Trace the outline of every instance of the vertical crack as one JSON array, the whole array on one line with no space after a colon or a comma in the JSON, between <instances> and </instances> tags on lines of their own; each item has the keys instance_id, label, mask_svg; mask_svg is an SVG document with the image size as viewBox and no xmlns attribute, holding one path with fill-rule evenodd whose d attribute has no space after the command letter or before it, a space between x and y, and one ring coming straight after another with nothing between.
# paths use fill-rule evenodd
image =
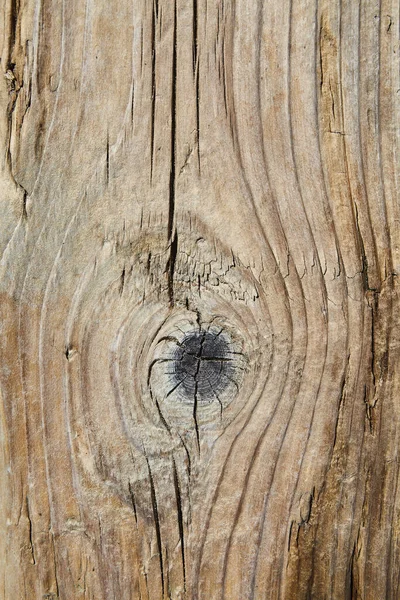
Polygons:
<instances>
[{"instance_id":1,"label":"vertical crack","mask_svg":"<svg viewBox=\"0 0 400 600\"><path fill-rule=\"evenodd\" d=\"M162 592L163 598L165 591L165 584L163 564L162 548L161 533L161 529L157 501L154 483L149 461L146 455L146 460L148 468L149 476L151 497L153 512L156 534L157 544L159 556L160 571L162 588Z\"/></svg>"},{"instance_id":2,"label":"vertical crack","mask_svg":"<svg viewBox=\"0 0 400 600\"><path fill-rule=\"evenodd\" d=\"M155 114L156 92L156 52L155 35L156 23L158 15L158 6L155 0L153 2L153 7L151 27L151 50L152 62L151 101L151 128L150 135L151 139L150 150L150 181L151 183L153 178L154 158L155 127Z\"/></svg>"},{"instance_id":3,"label":"vertical crack","mask_svg":"<svg viewBox=\"0 0 400 600\"><path fill-rule=\"evenodd\" d=\"M35 556L33 538L33 532L32 521L30 516L29 501L28 496L26 496L26 502L27 516L29 523L29 537L30 549L32 557L32 561L33 565L36 565L36 561Z\"/></svg>"},{"instance_id":4,"label":"vertical crack","mask_svg":"<svg viewBox=\"0 0 400 600\"><path fill-rule=\"evenodd\" d=\"M199 430L197 418L198 397L198 393L199 375L201 363L203 356L203 348L206 336L206 332L203 332L201 338L198 352L196 356L197 362L196 366L196 370L194 374L194 380L195 386L194 393L193 416L195 428L197 444L199 453L200 453L200 447Z\"/></svg>"},{"instance_id":5,"label":"vertical crack","mask_svg":"<svg viewBox=\"0 0 400 600\"><path fill-rule=\"evenodd\" d=\"M178 236L176 230L175 230L173 238L170 243L170 253L167 264L168 288L168 292L170 307L174 306L174 275L175 271L176 261L178 246Z\"/></svg>"},{"instance_id":6,"label":"vertical crack","mask_svg":"<svg viewBox=\"0 0 400 600\"><path fill-rule=\"evenodd\" d=\"M196 70L197 61L198 57L198 17L197 0L193 0L193 21L192 19L193 33L193 74Z\"/></svg>"},{"instance_id":7,"label":"vertical crack","mask_svg":"<svg viewBox=\"0 0 400 600\"><path fill-rule=\"evenodd\" d=\"M195 90L196 114L196 136L197 152L198 168L200 173L200 112L199 71L199 60L198 37L198 7L197 0L193 0L193 46L192 50L193 58L193 70Z\"/></svg>"},{"instance_id":8,"label":"vertical crack","mask_svg":"<svg viewBox=\"0 0 400 600\"><path fill-rule=\"evenodd\" d=\"M173 44L172 70L171 77L172 86L171 95L171 126L170 171L169 196L168 236L169 240L172 239L174 219L175 203L175 189L176 183L175 178L176 164L176 100L177 78L177 13L176 0L174 1L174 21Z\"/></svg>"},{"instance_id":9,"label":"vertical crack","mask_svg":"<svg viewBox=\"0 0 400 600\"><path fill-rule=\"evenodd\" d=\"M108 187L110 175L110 153L109 134L107 130L106 152L106 183Z\"/></svg>"},{"instance_id":10,"label":"vertical crack","mask_svg":"<svg viewBox=\"0 0 400 600\"><path fill-rule=\"evenodd\" d=\"M23 220L27 220L28 216L27 209L27 204L28 194L26 190L24 188L23 193L23 199L22 216Z\"/></svg>"},{"instance_id":11,"label":"vertical crack","mask_svg":"<svg viewBox=\"0 0 400 600\"><path fill-rule=\"evenodd\" d=\"M199 61L197 58L197 63L195 79L195 86L196 108L196 132L197 150L198 168L200 173L201 169L200 162L200 100L199 77Z\"/></svg>"},{"instance_id":12,"label":"vertical crack","mask_svg":"<svg viewBox=\"0 0 400 600\"><path fill-rule=\"evenodd\" d=\"M131 501L134 514L134 516L136 524L138 523L137 512L136 504L133 490L131 482L128 482L128 487Z\"/></svg>"},{"instance_id":13,"label":"vertical crack","mask_svg":"<svg viewBox=\"0 0 400 600\"><path fill-rule=\"evenodd\" d=\"M170 245L170 254L167 265L168 275L168 289L169 301L171 308L174 304L174 274L178 243L178 237L176 228L174 232L175 204L176 170L176 100L177 78L177 9L176 0L174 2L174 20L173 43L172 71L171 76L172 87L171 94L171 133L170 164L169 199L168 226L168 238Z\"/></svg>"},{"instance_id":14,"label":"vertical crack","mask_svg":"<svg viewBox=\"0 0 400 600\"><path fill-rule=\"evenodd\" d=\"M184 591L186 591L186 577L185 554L185 546L184 531L183 520L182 505L181 494L175 460L172 458L173 466L173 471L175 492L177 508L178 522L179 533L181 542L181 553L183 573Z\"/></svg>"}]
</instances>

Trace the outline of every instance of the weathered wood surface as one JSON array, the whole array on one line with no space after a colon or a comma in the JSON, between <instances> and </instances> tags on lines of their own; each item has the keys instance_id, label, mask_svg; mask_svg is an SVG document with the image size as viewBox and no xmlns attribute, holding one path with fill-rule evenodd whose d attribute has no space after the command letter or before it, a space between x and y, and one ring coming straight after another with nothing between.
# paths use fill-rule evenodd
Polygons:
<instances>
[{"instance_id":1,"label":"weathered wood surface","mask_svg":"<svg viewBox=\"0 0 400 600\"><path fill-rule=\"evenodd\" d=\"M4 599L180 600L311 599L395 600L400 597L399 415L400 405L398 268L399 264L399 2L392 0L119 0L3 0L0 16L2 81L0 90L1 164L1 313L0 596ZM182 364L197 371L181 384ZM212 337L214 356L206 357L207 335Z\"/></svg>"}]
</instances>

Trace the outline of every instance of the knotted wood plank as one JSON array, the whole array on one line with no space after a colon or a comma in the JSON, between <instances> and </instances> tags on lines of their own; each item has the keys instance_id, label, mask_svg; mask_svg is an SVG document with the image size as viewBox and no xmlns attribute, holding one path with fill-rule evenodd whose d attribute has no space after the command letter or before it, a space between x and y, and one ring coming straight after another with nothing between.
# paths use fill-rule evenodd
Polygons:
<instances>
[{"instance_id":1,"label":"knotted wood plank","mask_svg":"<svg viewBox=\"0 0 400 600\"><path fill-rule=\"evenodd\" d=\"M391 0L341 2L337 0L217 0L163 0L110 3L70 0L4 0L1 14L3 82L0 89L1 179L1 319L0 594L2 598L231 600L242 599L397 599L399 583L398 469L399 349L398 271L399 267L398 141L399 103L399 5Z\"/></svg>"}]
</instances>

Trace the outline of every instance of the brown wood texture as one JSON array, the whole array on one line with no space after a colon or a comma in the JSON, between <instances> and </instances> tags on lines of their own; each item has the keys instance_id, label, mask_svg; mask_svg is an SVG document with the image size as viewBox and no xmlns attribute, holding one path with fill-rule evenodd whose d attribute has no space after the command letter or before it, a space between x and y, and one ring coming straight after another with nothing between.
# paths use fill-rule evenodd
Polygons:
<instances>
[{"instance_id":1,"label":"brown wood texture","mask_svg":"<svg viewBox=\"0 0 400 600\"><path fill-rule=\"evenodd\" d=\"M400 544L399 439L400 411L399 210L399 0L2 0L0 15L1 48L0 307L1 447L0 458L0 598L6 600L291 600L394 600L400 598ZM183 365L196 370L187 380ZM215 355L205 354L209 338Z\"/></svg>"}]
</instances>

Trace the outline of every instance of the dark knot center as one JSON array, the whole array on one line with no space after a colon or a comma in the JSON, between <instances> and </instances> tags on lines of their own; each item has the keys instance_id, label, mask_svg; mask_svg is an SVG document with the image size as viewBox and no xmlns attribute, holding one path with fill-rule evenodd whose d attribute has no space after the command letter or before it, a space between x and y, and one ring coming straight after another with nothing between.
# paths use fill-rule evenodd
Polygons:
<instances>
[{"instance_id":1,"label":"dark knot center","mask_svg":"<svg viewBox=\"0 0 400 600\"><path fill-rule=\"evenodd\" d=\"M235 382L234 376L235 372L236 353L232 350L230 342L224 335L222 331L216 333L207 331L196 330L185 334L184 338L179 342L174 350L172 363L173 389L179 390L179 394L187 399L203 402L210 402L224 392L228 386Z\"/></svg>"}]
</instances>

